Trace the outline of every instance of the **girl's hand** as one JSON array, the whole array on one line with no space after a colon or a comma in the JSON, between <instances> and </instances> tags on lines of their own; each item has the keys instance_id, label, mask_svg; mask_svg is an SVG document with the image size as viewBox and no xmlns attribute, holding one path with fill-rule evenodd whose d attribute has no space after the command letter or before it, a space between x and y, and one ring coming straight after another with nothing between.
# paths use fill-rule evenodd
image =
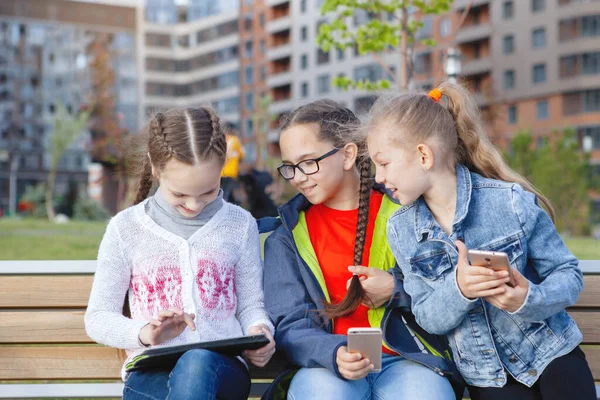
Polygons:
<instances>
[{"instance_id":1,"label":"girl's hand","mask_svg":"<svg viewBox=\"0 0 600 400\"><path fill-rule=\"evenodd\" d=\"M499 295L505 292L507 285L504 285L510 280L508 271L495 271L487 267L475 266L471 266L468 261L467 254L467 247L460 241L455 242L458 249L459 255L457 267L457 283L461 292L466 298L473 299L480 297L485 297Z\"/></svg>"},{"instance_id":2,"label":"girl's hand","mask_svg":"<svg viewBox=\"0 0 600 400\"><path fill-rule=\"evenodd\" d=\"M366 377L369 372L375 368L368 359L364 359L360 353L350 353L345 345L338 348L336 356L336 361L340 374L345 378L349 380L357 380Z\"/></svg>"},{"instance_id":3,"label":"girl's hand","mask_svg":"<svg viewBox=\"0 0 600 400\"><path fill-rule=\"evenodd\" d=\"M380 269L361 266L351 266L347 268L352 273L361 275L360 278L361 284L367 296L370 301L362 302L366 307L376 309L389 302L394 290L394 277L390 274ZM347 281L347 289L350 285L352 278Z\"/></svg>"},{"instance_id":4,"label":"girl's hand","mask_svg":"<svg viewBox=\"0 0 600 400\"><path fill-rule=\"evenodd\" d=\"M497 308L511 312L517 311L524 303L529 289L529 281L516 269L512 269L512 271L516 284L514 288L505 284L504 287L505 291L501 294L485 297L486 300Z\"/></svg>"},{"instance_id":5,"label":"girl's hand","mask_svg":"<svg viewBox=\"0 0 600 400\"><path fill-rule=\"evenodd\" d=\"M176 308L170 308L160 312L157 319L152 320L140 330L139 337L142 344L154 346L163 343L180 335L185 329L187 325L192 331L196 330L194 321L195 315L193 314L188 314Z\"/></svg>"},{"instance_id":6,"label":"girl's hand","mask_svg":"<svg viewBox=\"0 0 600 400\"><path fill-rule=\"evenodd\" d=\"M244 355L255 365L259 367L264 367L269 361L275 352L275 342L271 333L269 327L264 324L258 324L260 325L253 326L248 329L248 334L259 334L263 333L268 338L270 342L266 345L256 350L248 350L244 351Z\"/></svg>"}]
</instances>

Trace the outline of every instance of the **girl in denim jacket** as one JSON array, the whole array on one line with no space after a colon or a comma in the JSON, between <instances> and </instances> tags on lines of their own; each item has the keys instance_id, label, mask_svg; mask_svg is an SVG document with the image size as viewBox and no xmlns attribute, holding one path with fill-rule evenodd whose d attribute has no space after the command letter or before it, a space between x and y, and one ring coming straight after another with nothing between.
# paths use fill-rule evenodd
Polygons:
<instances>
[{"instance_id":1,"label":"girl in denim jacket","mask_svg":"<svg viewBox=\"0 0 600 400\"><path fill-rule=\"evenodd\" d=\"M578 261L566 247L553 223L554 213L549 201L525 179L509 168L485 134L475 101L462 86L446 82L428 94L411 94L379 99L372 108L368 128L368 150L376 166L376 181L384 184L404 206L389 219L387 230L390 245L404 276L404 288L412 299L412 310L419 325L432 334L447 334L455 361L468 385L472 399L596 399L593 377L579 345L583 336L565 308L575 303L583 286ZM505 252L508 256L516 286L509 286L509 273L468 264L467 248ZM550 216L537 204L540 199Z\"/></svg>"}]
</instances>

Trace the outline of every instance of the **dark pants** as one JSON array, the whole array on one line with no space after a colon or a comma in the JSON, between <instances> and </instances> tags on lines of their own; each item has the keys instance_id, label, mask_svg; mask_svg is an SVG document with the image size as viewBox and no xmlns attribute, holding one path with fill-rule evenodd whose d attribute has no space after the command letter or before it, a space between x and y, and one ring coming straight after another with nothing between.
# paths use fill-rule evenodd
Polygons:
<instances>
[{"instance_id":1,"label":"dark pants","mask_svg":"<svg viewBox=\"0 0 600 400\"><path fill-rule=\"evenodd\" d=\"M469 386L468 389L472 400L560 400L568 399L587 400L596 400L596 392L593 377L582 350L578 347L571 352L554 360L548 365L535 384L530 388L518 382L507 372L508 378L506 385L501 388L484 388Z\"/></svg>"},{"instance_id":2,"label":"dark pants","mask_svg":"<svg viewBox=\"0 0 600 400\"><path fill-rule=\"evenodd\" d=\"M123 395L123 400L189 400L212 400L216 399L231 400L246 400L250 390L250 378L247 368L240 360L206 350L198 349L188 351L182 355L175 366L170 370L134 371L126 380Z\"/></svg>"}]
</instances>

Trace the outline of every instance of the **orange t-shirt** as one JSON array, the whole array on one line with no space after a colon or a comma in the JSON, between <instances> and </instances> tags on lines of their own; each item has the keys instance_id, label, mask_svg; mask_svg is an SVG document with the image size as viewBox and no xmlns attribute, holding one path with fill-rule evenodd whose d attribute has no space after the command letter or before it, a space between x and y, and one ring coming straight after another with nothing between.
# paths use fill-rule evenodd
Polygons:
<instances>
[{"instance_id":1,"label":"orange t-shirt","mask_svg":"<svg viewBox=\"0 0 600 400\"><path fill-rule=\"evenodd\" d=\"M337 303L341 302L347 293L346 285L352 274L347 268L354 264L354 249L358 216L358 209L350 210L336 210L321 204L310 206L306 213L306 218L310 239L324 276L326 286L332 302ZM335 319L333 333L347 335L348 328L355 327L371 327L367 316L368 308L361 304L352 314ZM372 191L371 196L366 238L363 252L361 265L368 266L369 257L375 221L384 195L377 191ZM392 354L397 354L390 351L382 346L385 353Z\"/></svg>"}]
</instances>

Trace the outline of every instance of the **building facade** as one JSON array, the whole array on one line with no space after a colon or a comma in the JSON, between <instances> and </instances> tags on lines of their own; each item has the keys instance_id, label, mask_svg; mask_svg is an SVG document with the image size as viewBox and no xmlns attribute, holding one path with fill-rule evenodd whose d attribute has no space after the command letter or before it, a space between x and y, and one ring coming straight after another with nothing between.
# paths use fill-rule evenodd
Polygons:
<instances>
[{"instance_id":1,"label":"building facade","mask_svg":"<svg viewBox=\"0 0 600 400\"><path fill-rule=\"evenodd\" d=\"M134 131L138 129L138 94L136 48L136 8L132 6L120 6L59 0L0 0L0 122L0 208L5 211L14 210L16 202L26 188L47 180L50 163L50 142L53 132L54 120L61 105L72 115L93 101L94 74L90 66L95 55L91 53L91 43L101 35L106 38L112 64L114 103L115 113L123 130ZM87 184L87 169L91 160L90 149L93 143L90 131L80 135L61 158L57 173L56 191L63 194L74 184L83 190Z\"/></svg>"},{"instance_id":2,"label":"building facade","mask_svg":"<svg viewBox=\"0 0 600 400\"><path fill-rule=\"evenodd\" d=\"M240 123L240 68L239 45L240 41L239 26L239 0L217 0L213 1L197 0L146 0L145 18L141 25L144 38L144 60L145 68L143 105L145 117L155 112L174 107L185 107L207 105L213 107L223 120L237 128Z\"/></svg>"}]
</instances>

